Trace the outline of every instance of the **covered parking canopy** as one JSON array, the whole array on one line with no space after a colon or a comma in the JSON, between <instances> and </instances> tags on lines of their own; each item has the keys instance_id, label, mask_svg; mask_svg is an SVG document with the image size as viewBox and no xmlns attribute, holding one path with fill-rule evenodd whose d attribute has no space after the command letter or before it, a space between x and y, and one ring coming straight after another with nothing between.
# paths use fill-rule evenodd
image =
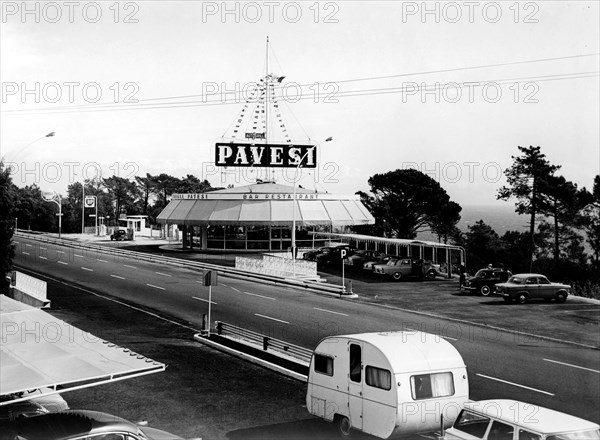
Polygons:
<instances>
[{"instance_id":1,"label":"covered parking canopy","mask_svg":"<svg viewBox=\"0 0 600 440\"><path fill-rule=\"evenodd\" d=\"M0 294L0 395L11 395L32 389L51 388L56 393L74 390L164 371L166 366L118 345L102 340L43 311L21 303ZM0 401L0 406L26 399L14 395L13 399Z\"/></svg>"},{"instance_id":2,"label":"covered parking canopy","mask_svg":"<svg viewBox=\"0 0 600 440\"><path fill-rule=\"evenodd\" d=\"M296 226L339 226L373 224L374 218L356 195L338 196L299 187L295 189L289 186L268 182L198 194L174 194L170 202L158 216L157 221L163 224L192 225L207 226L211 225L224 226L290 226L295 219Z\"/></svg>"}]
</instances>

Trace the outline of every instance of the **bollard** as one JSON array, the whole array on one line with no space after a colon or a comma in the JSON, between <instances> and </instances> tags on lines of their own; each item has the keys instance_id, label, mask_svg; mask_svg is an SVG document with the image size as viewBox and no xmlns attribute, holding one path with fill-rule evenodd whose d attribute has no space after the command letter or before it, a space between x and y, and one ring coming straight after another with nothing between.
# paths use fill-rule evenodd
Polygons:
<instances>
[{"instance_id":1,"label":"bollard","mask_svg":"<svg viewBox=\"0 0 600 440\"><path fill-rule=\"evenodd\" d=\"M267 351L268 347L268 337L264 336L266 337L263 337L263 350L266 351Z\"/></svg>"}]
</instances>

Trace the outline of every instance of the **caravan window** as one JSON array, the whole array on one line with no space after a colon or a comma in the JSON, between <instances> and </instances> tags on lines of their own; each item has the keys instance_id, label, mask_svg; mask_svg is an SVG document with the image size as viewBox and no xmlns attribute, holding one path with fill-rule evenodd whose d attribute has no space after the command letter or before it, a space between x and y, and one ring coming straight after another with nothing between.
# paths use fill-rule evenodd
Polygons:
<instances>
[{"instance_id":1,"label":"caravan window","mask_svg":"<svg viewBox=\"0 0 600 440\"><path fill-rule=\"evenodd\" d=\"M361 382L361 370L362 366L361 353L361 346L354 344L350 344L350 380L354 382Z\"/></svg>"},{"instance_id":2,"label":"caravan window","mask_svg":"<svg viewBox=\"0 0 600 440\"><path fill-rule=\"evenodd\" d=\"M411 382L412 396L414 400L419 400L440 397L453 396L455 391L454 388L453 376L451 372L446 373L424 374L411 377Z\"/></svg>"},{"instance_id":3,"label":"caravan window","mask_svg":"<svg viewBox=\"0 0 600 440\"><path fill-rule=\"evenodd\" d=\"M366 384L370 386L387 390L391 390L391 372L387 370L370 366L366 366Z\"/></svg>"},{"instance_id":4,"label":"caravan window","mask_svg":"<svg viewBox=\"0 0 600 440\"><path fill-rule=\"evenodd\" d=\"M316 372L330 376L333 376L333 358L331 357L318 354L315 354L314 359L314 368L315 372Z\"/></svg>"}]
</instances>

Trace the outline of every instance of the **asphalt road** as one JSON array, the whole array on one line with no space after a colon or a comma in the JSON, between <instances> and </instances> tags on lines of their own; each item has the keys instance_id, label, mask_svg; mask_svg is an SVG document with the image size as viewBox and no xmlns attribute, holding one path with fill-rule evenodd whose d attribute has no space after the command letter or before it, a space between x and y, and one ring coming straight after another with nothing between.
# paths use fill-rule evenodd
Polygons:
<instances>
[{"instance_id":1,"label":"asphalt road","mask_svg":"<svg viewBox=\"0 0 600 440\"><path fill-rule=\"evenodd\" d=\"M422 330L444 337L457 347L469 369L471 399L500 398L513 398L570 413L596 422L600 422L600 351L580 346L543 340L524 335L424 315L418 315L398 309L305 293L296 290L221 277L219 286L212 288L212 318L227 322L310 348L314 347L321 338L328 335L387 330ZM45 245L19 237L16 264L51 277L147 307L189 323L191 327L200 328L201 315L207 312L208 289L200 284L201 274L194 271L99 255L78 254L69 248Z\"/></svg>"}]
</instances>

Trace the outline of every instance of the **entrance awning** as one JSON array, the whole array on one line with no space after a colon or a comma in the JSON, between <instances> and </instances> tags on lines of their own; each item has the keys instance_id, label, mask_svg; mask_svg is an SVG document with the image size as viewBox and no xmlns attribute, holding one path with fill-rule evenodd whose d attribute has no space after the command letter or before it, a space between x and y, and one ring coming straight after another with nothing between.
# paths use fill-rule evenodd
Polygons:
<instances>
[{"instance_id":1,"label":"entrance awning","mask_svg":"<svg viewBox=\"0 0 600 440\"><path fill-rule=\"evenodd\" d=\"M276 226L291 226L295 216L296 226L338 226L374 224L374 218L356 195L340 196L312 191L304 188L297 188L271 183L261 183L237 188L233 188L198 194L174 194L171 201L157 217L158 222L164 224L193 225L228 225L251 226L269 225Z\"/></svg>"},{"instance_id":2,"label":"entrance awning","mask_svg":"<svg viewBox=\"0 0 600 440\"><path fill-rule=\"evenodd\" d=\"M0 294L0 395L7 395L40 388L51 388L62 393L69 391L154 373L164 371L166 366L118 345L105 341L54 317L48 313L21 303ZM16 398L12 400L0 401L0 405L12 403L28 398Z\"/></svg>"}]
</instances>

